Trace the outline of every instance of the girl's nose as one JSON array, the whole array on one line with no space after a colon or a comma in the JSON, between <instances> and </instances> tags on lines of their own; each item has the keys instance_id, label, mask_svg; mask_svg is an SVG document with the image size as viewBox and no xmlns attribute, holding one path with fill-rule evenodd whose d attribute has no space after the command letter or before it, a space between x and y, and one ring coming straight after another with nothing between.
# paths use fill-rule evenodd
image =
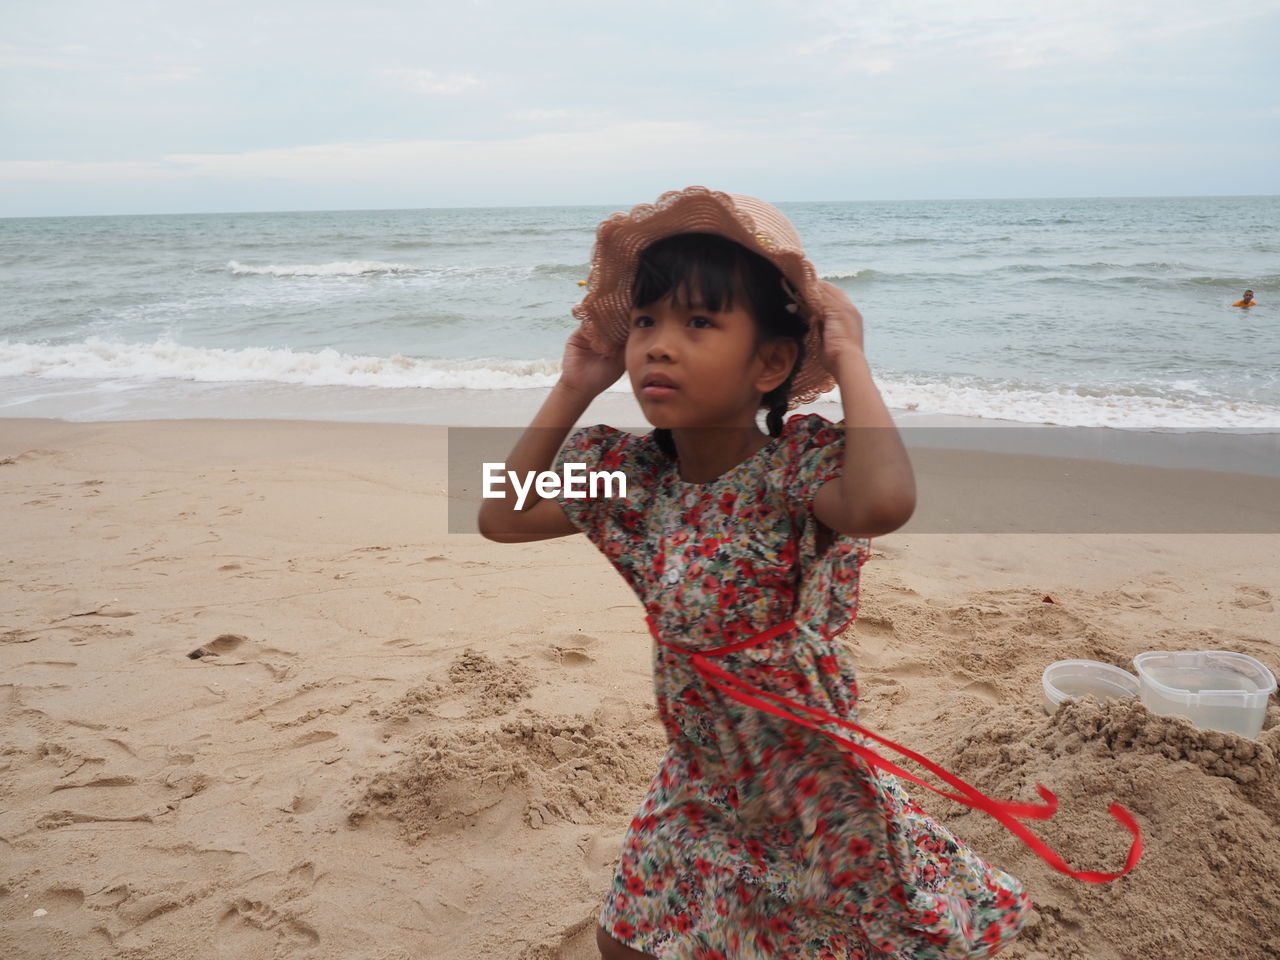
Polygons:
<instances>
[{"instance_id":1,"label":"girl's nose","mask_svg":"<svg viewBox=\"0 0 1280 960\"><path fill-rule=\"evenodd\" d=\"M649 347L647 351L647 357L651 360L659 359L670 360L670 353L663 344L654 344Z\"/></svg>"},{"instance_id":2,"label":"girl's nose","mask_svg":"<svg viewBox=\"0 0 1280 960\"><path fill-rule=\"evenodd\" d=\"M649 360L671 360L673 355L671 347L669 346L670 336L666 333L655 331L654 335L645 348L646 356Z\"/></svg>"}]
</instances>

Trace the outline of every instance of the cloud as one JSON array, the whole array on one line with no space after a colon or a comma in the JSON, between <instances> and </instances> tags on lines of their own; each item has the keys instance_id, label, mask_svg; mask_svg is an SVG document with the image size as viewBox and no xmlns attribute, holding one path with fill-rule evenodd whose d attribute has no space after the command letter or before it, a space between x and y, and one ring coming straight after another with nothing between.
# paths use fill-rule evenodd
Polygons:
<instances>
[{"instance_id":1,"label":"cloud","mask_svg":"<svg viewBox=\"0 0 1280 960\"><path fill-rule=\"evenodd\" d=\"M927 132L906 135L866 134L830 130L820 124L792 127L785 136L764 139L755 133L690 122L639 122L614 124L587 131L564 131L490 140L421 140L317 144L233 153L168 154L156 160L104 162L24 161L0 162L0 184L169 182L255 184L284 181L305 187L454 182L464 184L549 180L609 171L621 178L651 175L680 182L770 174L793 167L796 156L806 156L809 173L856 173L910 166L927 167L941 162L960 163L1022 162L1085 165L1157 159L1164 147L1158 144L1118 145L1075 137L1020 134L1016 136L992 135L959 145Z\"/></svg>"},{"instance_id":2,"label":"cloud","mask_svg":"<svg viewBox=\"0 0 1280 960\"><path fill-rule=\"evenodd\" d=\"M871 73L940 61L960 61L1008 72L1074 64L1117 61L1143 51L1145 43L1218 34L1274 12L1280 4L1273 0L1217 0L1209 13L1201 0L1143 0L1118 5L1109 0L1074 0L1070 3L1042 0L1011 4L1004 0L970 0L962 5L946 0L899 0L891 5L853 5L841 0L826 0L797 13L803 26L814 38L790 46L797 55L818 58L836 73Z\"/></svg>"},{"instance_id":3,"label":"cloud","mask_svg":"<svg viewBox=\"0 0 1280 960\"><path fill-rule=\"evenodd\" d=\"M841 0L716 2L702 6L651 1L636 8L576 3L552 12L513 0L465 0L452 6L397 0L384 20L352 18L341 4L285 0L266 5L233 0L232 9L171 5L162 11L128 0L117 8L81 4L77 17L57 13L57 5L17 5L0 40L0 161L0 191L9 209L168 207L369 205L588 201L648 195L651 188L700 182L778 197L996 196L1015 189L1037 195L1131 192L1141 162L1169 175L1184 169L1187 193L1265 191L1275 178L1263 168L1273 151L1275 66L1265 39L1275 33L1280 0L1022 0L901 0L878 4ZM671 14L687 15L689 30L670 33Z\"/></svg>"},{"instance_id":4,"label":"cloud","mask_svg":"<svg viewBox=\"0 0 1280 960\"><path fill-rule=\"evenodd\" d=\"M2 44L0 48L0 69L23 68L66 70L83 67L90 54L90 48L81 44L69 44L21 47L11 44Z\"/></svg>"},{"instance_id":5,"label":"cloud","mask_svg":"<svg viewBox=\"0 0 1280 960\"><path fill-rule=\"evenodd\" d=\"M374 180L390 176L418 178L445 172L454 173L511 172L513 157L519 157L518 166L524 171L596 168L601 164L622 163L629 157L673 155L674 151L714 150L720 152L731 149L736 136L694 123L651 122L616 125L587 132L544 133L498 140L426 140L317 144L230 153L167 154L158 160L107 162L24 161L0 162L0 182L133 180L147 177L252 180L283 178L296 182L329 182L337 180Z\"/></svg>"},{"instance_id":6,"label":"cloud","mask_svg":"<svg viewBox=\"0 0 1280 960\"><path fill-rule=\"evenodd\" d=\"M118 77L128 81L155 82L179 82L193 80L206 72L203 66L184 61L178 61L170 54L130 55L121 51L106 53L96 52L83 45L64 45L45 49L35 48L21 49L11 46L0 48L0 70L39 70L80 71L82 76L89 76L99 81L104 77Z\"/></svg>"},{"instance_id":7,"label":"cloud","mask_svg":"<svg viewBox=\"0 0 1280 960\"><path fill-rule=\"evenodd\" d=\"M130 74L129 79L150 83L161 83L184 82L192 81L204 75L206 71L203 67L195 65L180 65L176 64L159 67L155 72Z\"/></svg>"},{"instance_id":8,"label":"cloud","mask_svg":"<svg viewBox=\"0 0 1280 960\"><path fill-rule=\"evenodd\" d=\"M76 161L43 160L39 161L0 161L0 184L28 185L39 184L74 183L109 184L141 181L181 179L189 174L181 168L156 161Z\"/></svg>"},{"instance_id":9,"label":"cloud","mask_svg":"<svg viewBox=\"0 0 1280 960\"><path fill-rule=\"evenodd\" d=\"M79 58L44 55L18 54L0 54L0 69L19 68L52 69L66 70L80 66Z\"/></svg>"},{"instance_id":10,"label":"cloud","mask_svg":"<svg viewBox=\"0 0 1280 960\"><path fill-rule=\"evenodd\" d=\"M426 68L382 68L377 73L396 87L415 93L426 95L455 95L482 84L478 78L470 74L452 74L442 75Z\"/></svg>"}]
</instances>

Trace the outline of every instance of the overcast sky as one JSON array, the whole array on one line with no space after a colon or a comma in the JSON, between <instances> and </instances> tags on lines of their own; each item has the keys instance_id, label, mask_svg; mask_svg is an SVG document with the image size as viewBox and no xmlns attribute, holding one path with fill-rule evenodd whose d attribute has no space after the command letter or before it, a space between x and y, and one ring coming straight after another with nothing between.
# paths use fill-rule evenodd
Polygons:
<instances>
[{"instance_id":1,"label":"overcast sky","mask_svg":"<svg viewBox=\"0 0 1280 960\"><path fill-rule=\"evenodd\" d=\"M248 2L3 0L0 4L0 216L566 204L631 205L694 182L777 201L939 198L1280 194L1280 0L955 0L644 2L255 0Z\"/></svg>"}]
</instances>

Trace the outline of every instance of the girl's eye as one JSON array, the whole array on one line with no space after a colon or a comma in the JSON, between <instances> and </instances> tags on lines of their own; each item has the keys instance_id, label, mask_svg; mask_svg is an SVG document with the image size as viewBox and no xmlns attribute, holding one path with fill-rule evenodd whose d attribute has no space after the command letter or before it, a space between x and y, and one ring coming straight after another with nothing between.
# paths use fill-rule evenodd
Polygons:
<instances>
[{"instance_id":1,"label":"girl's eye","mask_svg":"<svg viewBox=\"0 0 1280 960\"><path fill-rule=\"evenodd\" d=\"M689 322L698 328L706 328L712 326L712 322L708 318L700 316L696 316L691 318Z\"/></svg>"},{"instance_id":2,"label":"girl's eye","mask_svg":"<svg viewBox=\"0 0 1280 960\"><path fill-rule=\"evenodd\" d=\"M651 318L647 316L639 316L633 319L633 325L636 327L645 327L653 323Z\"/></svg>"}]
</instances>

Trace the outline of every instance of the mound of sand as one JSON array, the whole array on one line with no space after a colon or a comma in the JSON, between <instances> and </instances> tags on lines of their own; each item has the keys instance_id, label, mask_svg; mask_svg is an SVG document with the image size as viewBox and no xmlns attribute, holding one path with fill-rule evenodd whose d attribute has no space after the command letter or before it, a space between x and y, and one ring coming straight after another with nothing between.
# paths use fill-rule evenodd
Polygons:
<instances>
[{"instance_id":1,"label":"mound of sand","mask_svg":"<svg viewBox=\"0 0 1280 960\"><path fill-rule=\"evenodd\" d=\"M1080 883L1054 871L987 816L923 791L930 810L947 821L960 836L1026 881L1035 892L1037 914L1008 955L1041 958L1110 956L1099 945L1124 944L1124 957L1280 957L1280 710L1273 706L1258 739L1194 728L1186 718L1151 714L1137 699L1127 698L1101 705L1091 700L1065 702L1051 718L1031 708L1017 716L989 715L977 720L944 757L944 765L992 796L1035 799L1034 784L1041 783L1053 790L1061 804L1053 821L1028 824L1075 869L1114 871L1123 865L1131 837L1105 810L1113 799L1133 813L1144 833L1144 853L1135 871L1109 884ZM966 711L962 706L937 718L954 723Z\"/></svg>"},{"instance_id":2,"label":"mound of sand","mask_svg":"<svg viewBox=\"0 0 1280 960\"><path fill-rule=\"evenodd\" d=\"M510 806L531 829L554 823L597 824L632 815L637 793L643 794L657 769L666 741L652 729L630 730L615 724L592 722L580 716L555 718L523 711L517 719L503 723L495 730L469 725L453 731L424 733L409 745L406 758L392 770L376 774L369 781L348 817L351 824L359 824L372 813L381 813L401 823L403 836L412 844L446 831L474 827L476 815L499 805Z\"/></svg>"}]
</instances>

